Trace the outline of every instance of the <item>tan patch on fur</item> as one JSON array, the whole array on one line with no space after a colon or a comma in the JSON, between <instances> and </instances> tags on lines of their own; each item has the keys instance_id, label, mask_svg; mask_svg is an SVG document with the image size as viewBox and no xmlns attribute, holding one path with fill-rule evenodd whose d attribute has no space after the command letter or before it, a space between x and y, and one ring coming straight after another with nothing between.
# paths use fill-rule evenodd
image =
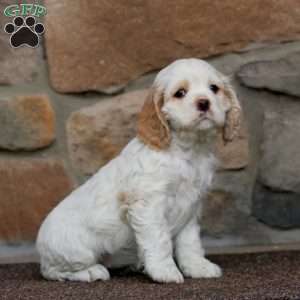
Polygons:
<instances>
[{"instance_id":1,"label":"tan patch on fur","mask_svg":"<svg viewBox=\"0 0 300 300\"><path fill-rule=\"evenodd\" d=\"M128 222L127 214L130 206L131 205L136 202L138 198L132 193L128 192L119 192L117 195L117 199L119 203L120 207L120 217L123 223L127 224Z\"/></svg>"},{"instance_id":2,"label":"tan patch on fur","mask_svg":"<svg viewBox=\"0 0 300 300\"><path fill-rule=\"evenodd\" d=\"M118 192L117 198L120 205L120 219L121 219L123 223L128 223L127 215L128 211L129 203L129 197L128 193L124 192L120 192L119 194Z\"/></svg>"},{"instance_id":3,"label":"tan patch on fur","mask_svg":"<svg viewBox=\"0 0 300 300\"><path fill-rule=\"evenodd\" d=\"M128 200L127 193L123 192L119 192L121 193L118 193L117 197L119 202L122 204L128 204Z\"/></svg>"},{"instance_id":4,"label":"tan patch on fur","mask_svg":"<svg viewBox=\"0 0 300 300\"><path fill-rule=\"evenodd\" d=\"M181 80L172 91L171 95L172 94L173 95L180 89L185 89L187 92L189 89L189 82L186 80ZM170 98L174 101L177 100L177 101L181 99L179 99L174 97Z\"/></svg>"},{"instance_id":5,"label":"tan patch on fur","mask_svg":"<svg viewBox=\"0 0 300 300\"><path fill-rule=\"evenodd\" d=\"M138 117L137 134L138 138L144 143L150 147L156 150L162 150L168 148L170 144L170 139L171 139L169 126L164 116L161 111L163 104L163 93L156 90L157 89L152 88L149 93L144 104L142 109Z\"/></svg>"}]
</instances>

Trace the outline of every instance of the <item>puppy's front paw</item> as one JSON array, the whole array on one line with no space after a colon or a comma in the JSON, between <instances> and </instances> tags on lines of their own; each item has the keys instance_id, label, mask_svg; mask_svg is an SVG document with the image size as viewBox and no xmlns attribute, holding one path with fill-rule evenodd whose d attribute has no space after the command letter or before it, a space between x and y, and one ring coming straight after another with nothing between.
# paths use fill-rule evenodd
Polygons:
<instances>
[{"instance_id":1,"label":"puppy's front paw","mask_svg":"<svg viewBox=\"0 0 300 300\"><path fill-rule=\"evenodd\" d=\"M221 268L217 265L211 262L207 259L203 257L197 260L181 266L182 271L186 277L197 278L217 278L222 276L222 272Z\"/></svg>"},{"instance_id":2,"label":"puppy's front paw","mask_svg":"<svg viewBox=\"0 0 300 300\"><path fill-rule=\"evenodd\" d=\"M178 283L182 283L184 282L184 278L180 271L178 269L173 260L172 262L166 263L161 263L157 265L153 265L149 266L146 267L146 271L151 278L155 281L163 283L172 283L170 282Z\"/></svg>"}]
</instances>

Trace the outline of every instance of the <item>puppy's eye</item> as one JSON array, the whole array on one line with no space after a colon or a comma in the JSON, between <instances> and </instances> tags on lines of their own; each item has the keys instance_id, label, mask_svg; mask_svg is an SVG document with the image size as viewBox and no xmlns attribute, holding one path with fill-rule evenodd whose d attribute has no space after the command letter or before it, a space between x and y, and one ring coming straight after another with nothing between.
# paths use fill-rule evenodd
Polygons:
<instances>
[{"instance_id":1,"label":"puppy's eye","mask_svg":"<svg viewBox=\"0 0 300 300\"><path fill-rule=\"evenodd\" d=\"M214 93L217 94L220 88L216 85L215 84L211 84L210 86L210 90Z\"/></svg>"},{"instance_id":2,"label":"puppy's eye","mask_svg":"<svg viewBox=\"0 0 300 300\"><path fill-rule=\"evenodd\" d=\"M178 90L174 95L174 97L179 98L183 98L186 94L187 93L185 89L182 88Z\"/></svg>"}]
</instances>

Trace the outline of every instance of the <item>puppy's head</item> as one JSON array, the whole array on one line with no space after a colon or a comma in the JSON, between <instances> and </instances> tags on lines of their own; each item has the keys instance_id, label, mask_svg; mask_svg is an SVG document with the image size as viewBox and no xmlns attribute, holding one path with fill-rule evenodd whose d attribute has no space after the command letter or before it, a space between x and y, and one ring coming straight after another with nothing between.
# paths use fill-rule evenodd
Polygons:
<instances>
[{"instance_id":1,"label":"puppy's head","mask_svg":"<svg viewBox=\"0 0 300 300\"><path fill-rule=\"evenodd\" d=\"M197 132L200 134L204 134L209 131L219 128L223 130L223 137L225 142L232 141L237 134L239 129L241 116L241 108L238 100L227 78L220 73L209 64L199 59L182 59L174 62L158 73L140 114L138 124L138 137L145 143L151 147L157 149L165 149L170 145L171 139L171 131L184 130Z\"/></svg>"}]
</instances>

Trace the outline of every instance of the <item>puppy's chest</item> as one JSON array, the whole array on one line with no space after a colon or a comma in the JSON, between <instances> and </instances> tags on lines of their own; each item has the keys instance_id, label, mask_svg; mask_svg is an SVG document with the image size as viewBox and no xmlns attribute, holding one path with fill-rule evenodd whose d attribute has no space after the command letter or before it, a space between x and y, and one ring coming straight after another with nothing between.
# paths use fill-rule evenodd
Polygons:
<instances>
[{"instance_id":1,"label":"puppy's chest","mask_svg":"<svg viewBox=\"0 0 300 300\"><path fill-rule=\"evenodd\" d=\"M197 200L201 192L203 192L207 187L210 183L211 172L210 167L203 165L197 161L193 162L187 161L182 162L174 165L173 169L173 173L170 177L169 184L169 191L171 196L177 200L174 202L181 202L180 199L185 198L189 202L193 202Z\"/></svg>"},{"instance_id":2,"label":"puppy's chest","mask_svg":"<svg viewBox=\"0 0 300 300\"><path fill-rule=\"evenodd\" d=\"M195 213L199 206L200 202L201 194L207 189L203 187L207 185L205 182L206 180L205 176L208 174L201 174L201 168L196 167L188 163L177 167L176 172L170 181L166 211L166 216L170 227L172 231L177 232L188 222Z\"/></svg>"}]
</instances>

